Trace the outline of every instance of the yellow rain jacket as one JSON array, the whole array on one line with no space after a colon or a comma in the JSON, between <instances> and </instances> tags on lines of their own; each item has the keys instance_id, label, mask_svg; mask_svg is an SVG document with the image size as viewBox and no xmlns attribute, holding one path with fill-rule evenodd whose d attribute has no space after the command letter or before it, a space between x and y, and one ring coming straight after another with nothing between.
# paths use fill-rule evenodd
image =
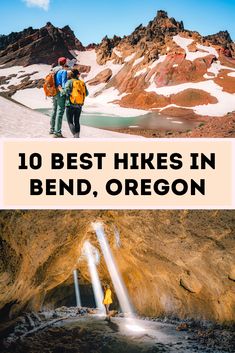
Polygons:
<instances>
[{"instance_id":1,"label":"yellow rain jacket","mask_svg":"<svg viewBox=\"0 0 235 353\"><path fill-rule=\"evenodd\" d=\"M105 297L103 303L105 305L106 305L112 304L112 293L110 289L107 289L105 293Z\"/></svg>"}]
</instances>

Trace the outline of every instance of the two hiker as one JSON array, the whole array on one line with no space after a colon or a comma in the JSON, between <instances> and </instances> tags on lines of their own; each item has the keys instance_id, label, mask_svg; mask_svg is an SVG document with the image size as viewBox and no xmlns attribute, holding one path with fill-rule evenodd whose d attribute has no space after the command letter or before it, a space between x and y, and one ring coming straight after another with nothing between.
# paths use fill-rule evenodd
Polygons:
<instances>
[{"instance_id":1,"label":"two hiker","mask_svg":"<svg viewBox=\"0 0 235 353\"><path fill-rule=\"evenodd\" d=\"M63 57L58 59L58 66L53 67L51 73L46 77L44 85L45 96L52 97L53 103L53 108L51 116L50 127L49 133L53 135L56 138L63 138L62 131L62 125L64 112L66 107L66 114L69 127L74 137L79 139L80 135L80 117L85 98L88 94L88 92L85 83L80 78L80 72L76 69L72 69L70 73L68 73L67 59Z\"/></svg>"},{"instance_id":2,"label":"two hiker","mask_svg":"<svg viewBox=\"0 0 235 353\"><path fill-rule=\"evenodd\" d=\"M66 114L69 127L72 133L75 138L80 138L80 117L85 99L88 93L85 83L79 79L80 73L77 69L71 69L71 79L67 81L63 90L63 87L59 87L60 92L62 97L66 97L65 105L66 107Z\"/></svg>"}]
</instances>

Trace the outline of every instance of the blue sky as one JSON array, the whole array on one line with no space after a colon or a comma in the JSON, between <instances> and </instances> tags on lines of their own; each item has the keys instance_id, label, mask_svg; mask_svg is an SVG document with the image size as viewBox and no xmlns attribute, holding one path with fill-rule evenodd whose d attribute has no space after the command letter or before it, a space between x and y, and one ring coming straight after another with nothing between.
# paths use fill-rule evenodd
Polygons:
<instances>
[{"instance_id":1,"label":"blue sky","mask_svg":"<svg viewBox=\"0 0 235 353\"><path fill-rule=\"evenodd\" d=\"M230 33L234 41L235 39L235 23L234 19L235 9L235 0L177 0L120 0L116 1L108 0L17 0L3 0L1 3L1 17L0 34L7 34L13 31L19 31L30 26L38 28L44 25L48 21L52 22L55 26L62 27L68 24L74 31L76 35L85 45L92 42L99 42L105 35L112 36L115 34L121 36L130 34L140 23L146 25L155 15L158 9L162 9L167 11L170 17L174 17L178 20L184 20L185 28L199 31L202 35L210 34L227 29Z\"/></svg>"}]
</instances>

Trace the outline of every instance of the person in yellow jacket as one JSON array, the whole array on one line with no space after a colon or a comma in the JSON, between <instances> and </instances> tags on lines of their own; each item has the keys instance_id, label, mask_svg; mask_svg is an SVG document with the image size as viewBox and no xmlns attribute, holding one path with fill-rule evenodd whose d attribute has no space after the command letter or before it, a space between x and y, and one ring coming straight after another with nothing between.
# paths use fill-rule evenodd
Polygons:
<instances>
[{"instance_id":1,"label":"person in yellow jacket","mask_svg":"<svg viewBox=\"0 0 235 353\"><path fill-rule=\"evenodd\" d=\"M112 304L113 300L112 302L112 293L109 285L106 285L105 290L105 294L104 298L103 303L105 307L107 317L110 321L110 314L109 310L110 304Z\"/></svg>"},{"instance_id":2,"label":"person in yellow jacket","mask_svg":"<svg viewBox=\"0 0 235 353\"><path fill-rule=\"evenodd\" d=\"M66 108L66 114L69 127L75 139L80 137L80 117L85 100L89 93L85 84L80 78L80 72L76 69L72 69L70 74L71 78L66 84L64 89L60 89L62 95L66 95L66 100L65 104Z\"/></svg>"}]
</instances>

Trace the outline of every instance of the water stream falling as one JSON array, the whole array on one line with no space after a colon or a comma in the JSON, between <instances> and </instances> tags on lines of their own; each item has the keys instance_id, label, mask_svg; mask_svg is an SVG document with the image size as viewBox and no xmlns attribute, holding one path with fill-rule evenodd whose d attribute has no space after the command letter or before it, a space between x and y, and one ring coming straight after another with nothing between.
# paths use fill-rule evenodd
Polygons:
<instances>
[{"instance_id":1,"label":"water stream falling","mask_svg":"<svg viewBox=\"0 0 235 353\"><path fill-rule=\"evenodd\" d=\"M81 307L81 302L80 293L78 281L78 275L77 270L75 270L73 271L74 281L75 292L76 298L76 305L77 307Z\"/></svg>"},{"instance_id":2,"label":"water stream falling","mask_svg":"<svg viewBox=\"0 0 235 353\"><path fill-rule=\"evenodd\" d=\"M84 244L83 250L87 260L90 274L92 283L93 290L95 298L96 306L100 312L101 314L105 314L105 309L103 304L103 300L104 296L100 280L98 275L97 268L97 260L93 250L93 248L90 242L86 241Z\"/></svg>"},{"instance_id":3,"label":"water stream falling","mask_svg":"<svg viewBox=\"0 0 235 353\"><path fill-rule=\"evenodd\" d=\"M129 317L133 317L134 313L130 303L130 301L127 290L123 282L114 258L110 247L106 237L102 223L93 223L92 225L95 231L102 250L107 267L111 278L113 283L114 288L120 304L122 310L125 315Z\"/></svg>"}]
</instances>

